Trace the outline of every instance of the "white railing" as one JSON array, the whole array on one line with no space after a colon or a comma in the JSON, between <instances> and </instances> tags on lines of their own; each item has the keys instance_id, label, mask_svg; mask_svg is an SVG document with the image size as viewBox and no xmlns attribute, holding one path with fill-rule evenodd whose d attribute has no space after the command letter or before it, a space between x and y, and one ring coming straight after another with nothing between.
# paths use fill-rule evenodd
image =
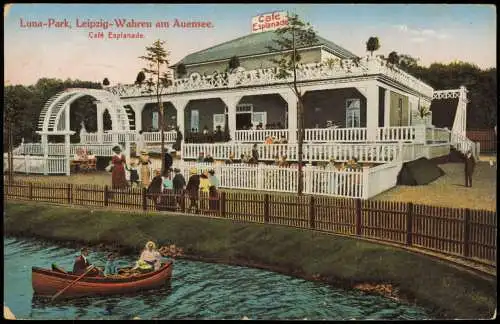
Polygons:
<instances>
[{"instance_id":1,"label":"white railing","mask_svg":"<svg viewBox=\"0 0 500 324\"><path fill-rule=\"evenodd\" d=\"M425 150L426 150L425 156L429 159L431 159L447 155L450 153L450 144L448 143L438 143L434 144L429 144L425 146Z\"/></svg>"},{"instance_id":2,"label":"white railing","mask_svg":"<svg viewBox=\"0 0 500 324\"><path fill-rule=\"evenodd\" d=\"M427 127L426 132L426 140L427 142L436 143L449 143L450 141L450 134L451 132L447 129L443 128Z\"/></svg>"},{"instance_id":3,"label":"white railing","mask_svg":"<svg viewBox=\"0 0 500 324\"><path fill-rule=\"evenodd\" d=\"M364 183L364 187L365 191L364 196L370 198L375 196L396 186L397 184L397 178L400 171L402 167L402 161L394 161L392 162L376 166L372 168L366 168L367 179Z\"/></svg>"},{"instance_id":4,"label":"white railing","mask_svg":"<svg viewBox=\"0 0 500 324\"><path fill-rule=\"evenodd\" d=\"M377 57L373 58L368 56L357 61L348 59L342 60L338 60L333 64L320 63L300 64L296 74L299 81L311 81L381 74L391 79L403 84L429 98L433 97L433 88L409 74L396 67L388 66L387 62ZM266 69L261 69L236 72L230 74L226 73L204 76L194 73L189 78L179 79L175 79L172 86L165 88L162 94L167 94L215 89L223 89L264 85L285 84L290 82L293 78L283 79L278 78L278 71L275 67ZM151 95L146 86L126 85L118 85L111 87L105 87L106 90L120 97L134 97L138 96Z\"/></svg>"},{"instance_id":5,"label":"white railing","mask_svg":"<svg viewBox=\"0 0 500 324\"><path fill-rule=\"evenodd\" d=\"M344 170L342 171L334 169L317 169L306 167L304 170L304 185L305 183L304 193L321 195L345 197L356 198L365 198L363 191L364 181L364 176L368 170L368 168L364 168L361 170Z\"/></svg>"},{"instance_id":6,"label":"white railing","mask_svg":"<svg viewBox=\"0 0 500 324\"><path fill-rule=\"evenodd\" d=\"M283 138L288 139L288 129L265 129L263 130L237 130L235 133L235 141L240 142L264 142L268 136L273 136L277 139Z\"/></svg>"},{"instance_id":7,"label":"white railing","mask_svg":"<svg viewBox=\"0 0 500 324\"><path fill-rule=\"evenodd\" d=\"M147 143L161 143L161 132L143 132L144 141ZM176 131L166 131L165 133L164 131L165 141L167 143L174 143L176 139Z\"/></svg>"},{"instance_id":8,"label":"white railing","mask_svg":"<svg viewBox=\"0 0 500 324\"><path fill-rule=\"evenodd\" d=\"M397 141L415 141L415 127L411 126L403 126L401 127L379 127L377 130L377 135L376 140L379 141L392 141L390 142Z\"/></svg>"},{"instance_id":9,"label":"white railing","mask_svg":"<svg viewBox=\"0 0 500 324\"><path fill-rule=\"evenodd\" d=\"M415 160L426 156L425 144L415 143L400 143L399 145L401 149L397 151L401 153L400 157L399 155L395 160L402 160L402 162L406 162Z\"/></svg>"},{"instance_id":10,"label":"white railing","mask_svg":"<svg viewBox=\"0 0 500 324\"><path fill-rule=\"evenodd\" d=\"M316 129L305 129L305 141L310 142L328 142L332 141L341 142L359 142L366 141L366 128L320 128Z\"/></svg>"},{"instance_id":11,"label":"white railing","mask_svg":"<svg viewBox=\"0 0 500 324\"><path fill-rule=\"evenodd\" d=\"M68 163L64 157L50 157L46 160L41 156L37 156L23 155L21 156L13 156L13 171L17 173L36 174L67 174ZM8 171L8 162L6 157L4 157L4 172Z\"/></svg>"},{"instance_id":12,"label":"white railing","mask_svg":"<svg viewBox=\"0 0 500 324\"><path fill-rule=\"evenodd\" d=\"M313 128L304 130L304 142L366 142L367 140L367 128ZM376 142L397 142L401 141L408 142L412 142L418 140L423 142L423 138L421 132L424 128L423 124L422 126L383 127L377 127ZM279 130L242 130L236 131L236 141L241 142L264 142L267 136L275 136L278 140L281 136L288 140L288 129L281 129ZM436 129L436 134L440 134L440 138L443 138L444 129Z\"/></svg>"},{"instance_id":13,"label":"white railing","mask_svg":"<svg viewBox=\"0 0 500 324\"><path fill-rule=\"evenodd\" d=\"M465 136L455 132L451 132L450 141L451 139L451 144L458 150L462 153L465 154L469 151L471 151L476 159L478 159L480 153L479 149L479 145L477 145Z\"/></svg>"},{"instance_id":14,"label":"white railing","mask_svg":"<svg viewBox=\"0 0 500 324\"><path fill-rule=\"evenodd\" d=\"M399 144L394 143L353 144L331 143L325 143L323 144L308 144L303 146L303 160L308 162L319 161L328 161L332 159L340 162L355 158L360 162L369 162L382 163L390 161L398 157ZM216 160L226 160L232 152L237 160L243 154L251 156L253 144L234 143L216 144L203 144L185 143L182 148L182 157L185 159L197 159L202 152L204 156L210 155ZM278 157L286 156L287 160L292 161L297 161L298 153L298 144L257 144L257 149L259 156L259 161L274 161Z\"/></svg>"}]
</instances>

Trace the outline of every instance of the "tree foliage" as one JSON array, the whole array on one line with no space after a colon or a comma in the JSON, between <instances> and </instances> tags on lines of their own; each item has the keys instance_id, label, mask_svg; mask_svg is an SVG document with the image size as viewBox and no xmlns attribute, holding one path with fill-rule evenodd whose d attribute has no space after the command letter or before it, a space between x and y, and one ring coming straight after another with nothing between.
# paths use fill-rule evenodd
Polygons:
<instances>
[{"instance_id":1,"label":"tree foliage","mask_svg":"<svg viewBox=\"0 0 500 324\"><path fill-rule=\"evenodd\" d=\"M286 79L293 77L290 85L297 99L298 127L298 194L302 194L303 188L303 165L302 167L304 131L304 103L302 91L298 88L297 81L297 66L301 59L298 49L310 47L318 43L317 34L309 23L303 22L297 14L288 15L288 26L275 30L276 39L274 40L275 46L269 46L268 49L280 53L279 58L270 60L278 66L276 76L281 79Z\"/></svg>"},{"instance_id":2,"label":"tree foliage","mask_svg":"<svg viewBox=\"0 0 500 324\"><path fill-rule=\"evenodd\" d=\"M162 104L161 95L164 90L172 84L172 79L169 68L168 69L169 62L168 58L170 54L164 47L166 42L159 40L154 41L152 45L146 47L146 55L139 57L146 62L146 67L142 70L146 76L146 84L150 93L154 94L156 96L158 109L160 113L161 147L162 165L162 175L165 171L165 160L163 157L165 154L165 137L164 133L165 129L164 114L164 105Z\"/></svg>"},{"instance_id":3,"label":"tree foliage","mask_svg":"<svg viewBox=\"0 0 500 324\"><path fill-rule=\"evenodd\" d=\"M390 64L397 65L399 64L399 57L397 52L393 51L390 53L389 54L387 60Z\"/></svg>"},{"instance_id":4,"label":"tree foliage","mask_svg":"<svg viewBox=\"0 0 500 324\"><path fill-rule=\"evenodd\" d=\"M238 68L239 66L240 68L240 62L238 57L237 56L233 56L229 61L228 65L229 69L229 72L233 71L233 70Z\"/></svg>"},{"instance_id":5,"label":"tree foliage","mask_svg":"<svg viewBox=\"0 0 500 324\"><path fill-rule=\"evenodd\" d=\"M141 72L138 72L135 82L136 85L142 85L146 78L146 77L143 71L139 71Z\"/></svg>"},{"instance_id":6,"label":"tree foliage","mask_svg":"<svg viewBox=\"0 0 500 324\"><path fill-rule=\"evenodd\" d=\"M433 63L428 67L424 67L417 64L419 60L409 55L400 55L398 64L401 69L404 70L432 86L435 90L457 89L461 86L465 86L469 92L468 95L469 102L467 112L467 128L472 129L477 128L481 129L488 128L493 128L497 122L497 79L496 68L482 70L477 65L465 62L457 61L446 64L442 63Z\"/></svg>"},{"instance_id":7,"label":"tree foliage","mask_svg":"<svg viewBox=\"0 0 500 324\"><path fill-rule=\"evenodd\" d=\"M65 89L72 88L81 88L102 89L102 84L94 82L68 79L64 80L49 78L40 78L35 85L28 86L20 85L10 85L4 87L4 125L9 122L12 122L13 138L13 146L15 147L19 145L23 137L26 142L36 142L41 139L37 133L40 114L46 102L52 97ZM97 123L95 106L92 98L88 96L84 96L74 101L70 107L71 119L70 129L78 133L70 137L73 142L79 140L78 134L83 120L88 131L94 131L97 127ZM4 151L8 149L6 141L6 134L4 134Z\"/></svg>"},{"instance_id":8,"label":"tree foliage","mask_svg":"<svg viewBox=\"0 0 500 324\"><path fill-rule=\"evenodd\" d=\"M380 47L381 46L379 41L378 37L374 36L372 37L370 37L366 43L366 50L370 52L371 54L371 56L373 56L373 52L378 50Z\"/></svg>"},{"instance_id":9,"label":"tree foliage","mask_svg":"<svg viewBox=\"0 0 500 324\"><path fill-rule=\"evenodd\" d=\"M177 65L176 70L177 77L181 78L187 75L187 69L184 63L181 63Z\"/></svg>"}]
</instances>

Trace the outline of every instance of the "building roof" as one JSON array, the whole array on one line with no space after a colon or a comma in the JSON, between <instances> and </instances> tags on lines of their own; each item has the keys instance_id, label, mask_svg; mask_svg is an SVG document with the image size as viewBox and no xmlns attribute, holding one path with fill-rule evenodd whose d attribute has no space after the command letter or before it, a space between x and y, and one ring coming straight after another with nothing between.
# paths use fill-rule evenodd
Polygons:
<instances>
[{"instance_id":1,"label":"building roof","mask_svg":"<svg viewBox=\"0 0 500 324\"><path fill-rule=\"evenodd\" d=\"M263 54L274 52L267 48L270 46L276 47L276 43L273 41L276 39L276 35L274 31L266 31L268 32L254 33L211 47L207 49L190 54L172 66L173 68L181 63L188 65L229 59L234 56L241 57ZM328 49L334 54L343 59L356 58L356 55L341 47L340 46L317 35L318 42L314 46L318 46L322 45Z\"/></svg>"}]
</instances>

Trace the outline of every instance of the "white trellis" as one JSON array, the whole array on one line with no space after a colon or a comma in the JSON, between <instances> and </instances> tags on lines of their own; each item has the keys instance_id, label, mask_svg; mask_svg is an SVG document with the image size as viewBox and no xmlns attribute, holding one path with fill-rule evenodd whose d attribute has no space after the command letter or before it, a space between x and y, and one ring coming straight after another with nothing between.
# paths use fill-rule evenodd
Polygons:
<instances>
[{"instance_id":1,"label":"white trellis","mask_svg":"<svg viewBox=\"0 0 500 324\"><path fill-rule=\"evenodd\" d=\"M130 132L130 122L125 108L120 98L105 90L80 88L71 88L63 91L57 94L48 100L41 112L39 119L39 130L37 133L41 135L41 144L45 161L49 159L49 154L48 135L65 135L65 143L64 148L66 161L65 166L65 174L70 175L70 161L71 149L70 138L75 132L70 130L70 106L72 102L84 96L91 96L98 101L98 127L102 129L102 114L106 108L111 117L113 128L111 132L114 138L119 139L117 135ZM125 141L125 152L130 155L130 146L129 141ZM44 174L48 174L49 170L46 169Z\"/></svg>"}]
</instances>

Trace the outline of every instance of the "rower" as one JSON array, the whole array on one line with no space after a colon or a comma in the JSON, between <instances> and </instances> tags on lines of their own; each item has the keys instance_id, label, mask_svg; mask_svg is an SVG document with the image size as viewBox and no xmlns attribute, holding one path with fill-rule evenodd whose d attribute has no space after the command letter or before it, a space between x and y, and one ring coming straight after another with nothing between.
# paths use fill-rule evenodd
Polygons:
<instances>
[{"instance_id":1,"label":"rower","mask_svg":"<svg viewBox=\"0 0 500 324\"><path fill-rule=\"evenodd\" d=\"M80 250L81 254L75 259L73 267L73 274L75 275L79 275L83 274L86 270L91 265L87 258L89 254L88 248L84 247ZM100 271L96 268L93 269L93 270L89 272L88 276L96 276L100 274Z\"/></svg>"}]
</instances>

